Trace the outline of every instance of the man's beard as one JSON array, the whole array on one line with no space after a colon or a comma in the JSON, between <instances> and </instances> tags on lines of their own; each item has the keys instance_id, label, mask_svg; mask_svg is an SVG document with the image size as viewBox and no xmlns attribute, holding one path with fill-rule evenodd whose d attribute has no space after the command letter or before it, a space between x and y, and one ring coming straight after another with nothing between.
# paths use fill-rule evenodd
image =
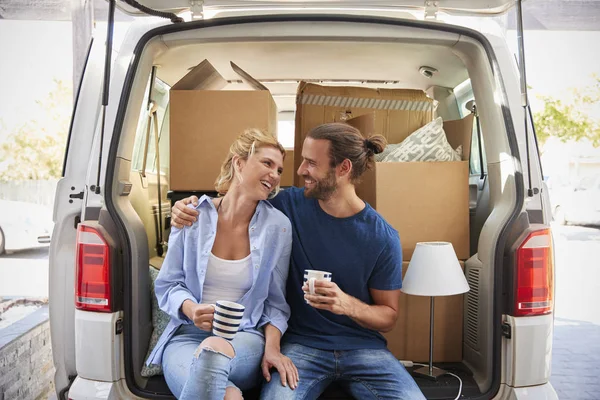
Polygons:
<instances>
[{"instance_id":1,"label":"man's beard","mask_svg":"<svg viewBox=\"0 0 600 400\"><path fill-rule=\"evenodd\" d=\"M335 169L331 168L324 179L317 180L311 177L315 182L314 188L309 189L305 187L304 193L305 197L309 198L313 198L319 200L328 200L334 194L337 189L337 185L335 173Z\"/></svg>"}]
</instances>

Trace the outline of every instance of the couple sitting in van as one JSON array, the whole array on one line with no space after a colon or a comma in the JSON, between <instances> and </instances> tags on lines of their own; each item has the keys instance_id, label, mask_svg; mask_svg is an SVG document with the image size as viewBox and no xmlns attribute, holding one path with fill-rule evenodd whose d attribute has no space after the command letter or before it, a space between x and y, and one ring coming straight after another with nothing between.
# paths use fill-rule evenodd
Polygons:
<instances>
[{"instance_id":1,"label":"couple sitting in van","mask_svg":"<svg viewBox=\"0 0 600 400\"><path fill-rule=\"evenodd\" d=\"M241 398L240 390L259 384L261 371L267 382L263 387L261 397L265 399L315 399L335 380L354 398L425 399L417 385L402 365L386 348L386 341L379 332L390 330L395 325L401 281L402 254L398 233L374 210L357 196L354 185L373 162L373 156L383 150L386 141L380 135L365 140L358 130L346 124L323 124L312 130L304 142L302 152L303 161L297 172L304 178L305 188L289 188L267 201L279 182L284 151L274 139L257 131L246 132L232 146L217 183L217 190L226 196L216 199L191 197L177 202L173 209L173 229L169 242L169 251L156 284L157 295L162 308L170 313L172 320L158 344L154 362L160 361L160 353L167 383L178 398L227 399ZM230 342L210 335L214 308L209 303L229 298L246 306L239 332ZM231 261L224 267L221 259L244 261L248 256L253 261L246 266L257 270L219 281L221 289L207 300L203 295L217 280L208 278L223 276ZM304 279L304 270L323 270L331 273L331 281L314 281L314 296L310 294Z\"/></svg>"}]
</instances>

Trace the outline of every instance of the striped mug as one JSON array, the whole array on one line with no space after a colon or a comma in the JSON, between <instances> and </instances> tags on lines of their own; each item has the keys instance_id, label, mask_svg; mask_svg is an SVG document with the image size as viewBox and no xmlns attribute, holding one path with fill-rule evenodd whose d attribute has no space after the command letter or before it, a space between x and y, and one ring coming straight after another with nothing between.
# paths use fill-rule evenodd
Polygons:
<instances>
[{"instance_id":1,"label":"striped mug","mask_svg":"<svg viewBox=\"0 0 600 400\"><path fill-rule=\"evenodd\" d=\"M215 335L223 338L229 340L233 339L238 330L245 310L245 306L231 301L217 301L214 307L215 307L212 332Z\"/></svg>"}]
</instances>

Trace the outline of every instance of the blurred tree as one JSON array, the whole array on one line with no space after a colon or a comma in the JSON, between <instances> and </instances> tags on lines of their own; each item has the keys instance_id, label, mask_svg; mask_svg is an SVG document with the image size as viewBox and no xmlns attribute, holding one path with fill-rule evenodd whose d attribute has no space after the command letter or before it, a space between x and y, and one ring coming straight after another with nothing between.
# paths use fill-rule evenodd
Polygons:
<instances>
[{"instance_id":1,"label":"blurred tree","mask_svg":"<svg viewBox=\"0 0 600 400\"><path fill-rule=\"evenodd\" d=\"M33 180L41 180L59 178L62 172L62 167L72 108L72 87L59 80L54 80L55 87L43 101L36 101L37 107L32 110L33 118L16 129L0 137L6 136L4 143L0 143L0 181ZM0 122L0 130L6 130L5 126Z\"/></svg>"},{"instance_id":2,"label":"blurred tree","mask_svg":"<svg viewBox=\"0 0 600 400\"><path fill-rule=\"evenodd\" d=\"M596 147L600 146L600 121L598 114L600 103L600 78L594 76L594 83L582 89L572 89L570 99L558 99L548 96L540 97L544 102L544 109L534 114L534 121L539 142L542 146L548 138L555 137L564 142L587 139Z\"/></svg>"}]
</instances>

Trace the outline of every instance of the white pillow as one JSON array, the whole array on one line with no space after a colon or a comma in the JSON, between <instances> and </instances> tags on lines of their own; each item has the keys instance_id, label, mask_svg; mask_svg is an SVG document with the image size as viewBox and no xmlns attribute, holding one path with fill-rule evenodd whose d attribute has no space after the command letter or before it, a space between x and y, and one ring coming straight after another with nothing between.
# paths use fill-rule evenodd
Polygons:
<instances>
[{"instance_id":1,"label":"white pillow","mask_svg":"<svg viewBox=\"0 0 600 400\"><path fill-rule=\"evenodd\" d=\"M384 162L385 158L393 151L401 145L403 143L399 143L397 144L388 144L381 153L375 155L375 161L378 162ZM462 160L463 156L463 145L461 144L455 149L454 150L459 158L456 161Z\"/></svg>"},{"instance_id":2,"label":"white pillow","mask_svg":"<svg viewBox=\"0 0 600 400\"><path fill-rule=\"evenodd\" d=\"M393 151L402 144L400 143L396 143L398 144L387 144L386 146L381 153L375 155L375 161L378 162L383 162L386 157Z\"/></svg>"},{"instance_id":3,"label":"white pillow","mask_svg":"<svg viewBox=\"0 0 600 400\"><path fill-rule=\"evenodd\" d=\"M455 149L453 150L457 153L458 159L457 161L459 161L463 159L463 145L461 144Z\"/></svg>"},{"instance_id":4,"label":"white pillow","mask_svg":"<svg viewBox=\"0 0 600 400\"><path fill-rule=\"evenodd\" d=\"M460 161L461 157L457 151L463 152L460 145L455 151L448 142L443 127L443 121L441 117L437 118L414 132L401 143L397 145L388 145L384 151L379 155L385 155L377 160L383 162L447 161ZM385 151L390 147L389 151Z\"/></svg>"}]
</instances>

